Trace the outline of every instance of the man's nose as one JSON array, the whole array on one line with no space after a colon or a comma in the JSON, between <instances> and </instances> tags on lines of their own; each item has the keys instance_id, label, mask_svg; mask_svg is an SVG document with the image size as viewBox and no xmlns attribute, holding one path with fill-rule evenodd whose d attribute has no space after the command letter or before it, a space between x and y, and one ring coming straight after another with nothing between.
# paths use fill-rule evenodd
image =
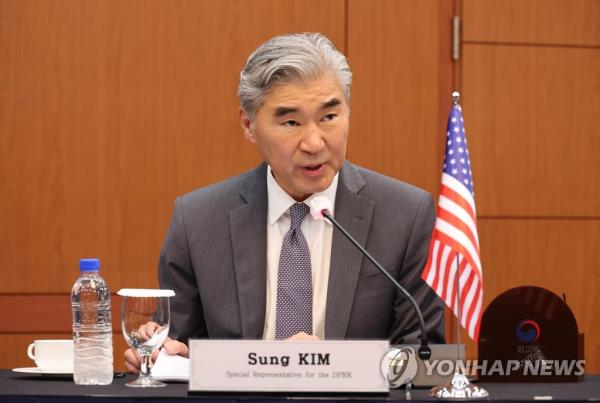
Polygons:
<instances>
[{"instance_id":1,"label":"man's nose","mask_svg":"<svg viewBox=\"0 0 600 403\"><path fill-rule=\"evenodd\" d=\"M316 123L310 123L305 127L305 131L301 140L300 145L301 150L308 153L315 154L321 151L325 146L325 141L322 132Z\"/></svg>"}]
</instances>

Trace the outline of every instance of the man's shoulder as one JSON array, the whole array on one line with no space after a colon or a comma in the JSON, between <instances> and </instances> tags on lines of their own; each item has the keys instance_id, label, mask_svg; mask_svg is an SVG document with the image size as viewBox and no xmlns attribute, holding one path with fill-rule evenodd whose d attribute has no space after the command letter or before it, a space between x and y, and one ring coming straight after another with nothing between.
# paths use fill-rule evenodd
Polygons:
<instances>
[{"instance_id":1,"label":"man's shoulder","mask_svg":"<svg viewBox=\"0 0 600 403\"><path fill-rule=\"evenodd\" d=\"M351 173L343 179L350 182L363 183L353 190L350 185L349 190L355 192L354 196L349 195L346 190L342 192L344 199L339 201L340 206L355 199L363 199L363 204L370 204L372 209L372 233L378 235L370 241L380 245L384 250L397 248L399 243L407 245L411 236L415 235L429 237L434 224L435 212L433 200L430 193L413 185L405 182L359 166L349 165ZM348 176L355 176L349 180Z\"/></svg>"},{"instance_id":2,"label":"man's shoulder","mask_svg":"<svg viewBox=\"0 0 600 403\"><path fill-rule=\"evenodd\" d=\"M393 201L399 199L404 199L407 201L417 202L424 197L431 197L429 192L416 186L395 178L380 173L351 163L347 162L345 166L350 173L348 180L356 183L360 183L360 179L364 180L363 184L359 185L360 189L357 193L364 197L387 201Z\"/></svg>"},{"instance_id":3,"label":"man's shoulder","mask_svg":"<svg viewBox=\"0 0 600 403\"><path fill-rule=\"evenodd\" d=\"M197 207L205 208L209 206L226 208L235 206L244 202L244 195L258 194L266 188L266 180L264 180L266 173L266 164L262 164L253 169L219 182L204 187L198 188L190 192L178 197L176 202L180 204L186 209Z\"/></svg>"}]
</instances>

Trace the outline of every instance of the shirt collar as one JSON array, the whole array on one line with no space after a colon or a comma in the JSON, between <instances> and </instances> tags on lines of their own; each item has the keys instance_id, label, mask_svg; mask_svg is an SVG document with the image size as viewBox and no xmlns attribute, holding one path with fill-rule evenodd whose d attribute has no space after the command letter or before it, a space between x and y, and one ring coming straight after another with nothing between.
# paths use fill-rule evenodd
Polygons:
<instances>
[{"instance_id":1,"label":"shirt collar","mask_svg":"<svg viewBox=\"0 0 600 403\"><path fill-rule=\"evenodd\" d=\"M267 181L268 203L268 224L271 225L275 224L289 209L296 202L286 191L282 189L273 176L270 164L267 167ZM332 201L331 215L334 215L335 198L336 198L339 171L334 177L330 186L323 191L311 194L304 202L310 206L310 201L319 195L327 197L328 199Z\"/></svg>"}]
</instances>

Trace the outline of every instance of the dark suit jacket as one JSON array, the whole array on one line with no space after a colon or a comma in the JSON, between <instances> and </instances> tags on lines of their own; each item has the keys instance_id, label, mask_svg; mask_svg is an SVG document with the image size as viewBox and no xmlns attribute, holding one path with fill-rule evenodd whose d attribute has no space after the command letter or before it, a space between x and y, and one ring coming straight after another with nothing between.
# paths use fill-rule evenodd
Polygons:
<instances>
[{"instance_id":1,"label":"dark suit jacket","mask_svg":"<svg viewBox=\"0 0 600 403\"><path fill-rule=\"evenodd\" d=\"M158 271L161 288L173 289L176 293L171 305L171 336L186 343L189 338L235 338L262 339L265 319L266 293L266 254L267 204L266 167L264 163L253 170L220 183L194 191L177 199L171 223L161 252ZM431 196L423 190L345 162L340 172L335 205L335 217L415 298L423 311L431 342L443 342L443 306L441 301L420 278L427 256L429 242L435 218ZM326 307L325 338L388 339L393 343L416 342L419 331L417 319L411 307L382 274L338 231L334 229Z\"/></svg>"}]
</instances>

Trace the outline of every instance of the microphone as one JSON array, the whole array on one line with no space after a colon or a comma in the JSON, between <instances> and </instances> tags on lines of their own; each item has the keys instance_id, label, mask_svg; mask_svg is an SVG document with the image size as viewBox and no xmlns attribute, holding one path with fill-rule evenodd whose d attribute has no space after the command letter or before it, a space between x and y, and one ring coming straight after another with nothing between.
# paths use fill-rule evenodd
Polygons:
<instances>
[{"instance_id":1,"label":"microphone","mask_svg":"<svg viewBox=\"0 0 600 403\"><path fill-rule=\"evenodd\" d=\"M428 344L424 319L421 311L418 305L410 293L401 285L397 282L395 278L391 275L355 240L332 216L330 212L332 208L332 203L326 196L316 196L310 203L310 210L312 217L316 220L321 220L325 218L330 222L371 262L380 272L386 276L409 302L418 317L421 333L419 337L420 345L418 352L419 357L423 360L428 360L431 356L431 350Z\"/></svg>"}]
</instances>

